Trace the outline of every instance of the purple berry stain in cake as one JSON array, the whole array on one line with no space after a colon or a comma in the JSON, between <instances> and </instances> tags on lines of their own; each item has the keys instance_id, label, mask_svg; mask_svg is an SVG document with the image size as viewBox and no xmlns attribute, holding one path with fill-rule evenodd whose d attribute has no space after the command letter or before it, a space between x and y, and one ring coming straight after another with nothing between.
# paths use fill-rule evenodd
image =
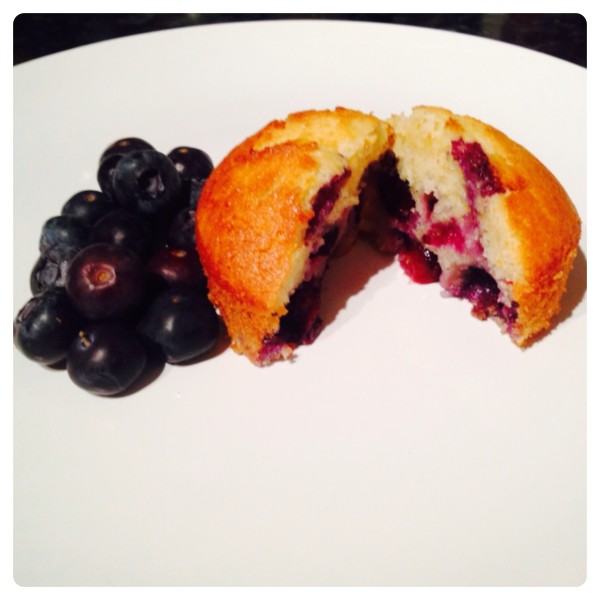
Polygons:
<instances>
[{"instance_id":1,"label":"purple berry stain in cake","mask_svg":"<svg viewBox=\"0 0 600 600\"><path fill-rule=\"evenodd\" d=\"M438 199L434 193L424 193L420 199L420 227L427 230L417 239L415 234L416 224L412 218L399 219L395 221L398 259L405 273L416 283L428 283L439 282L450 295L470 301L472 314L482 320L492 317L502 319L509 332L518 319L518 304L505 305L500 299L500 290L497 282L484 267L485 260L480 238L478 217L475 200L506 191L488 157L479 143L459 139L452 142L451 154L462 170L465 181L466 194L470 209L463 217L440 221L433 220ZM443 273L435 251L444 247L451 247L464 259L472 262L472 266L464 266L457 272ZM396 190L399 205L410 206ZM416 213L410 208L411 217Z\"/></svg>"},{"instance_id":2,"label":"purple berry stain in cake","mask_svg":"<svg viewBox=\"0 0 600 600\"><path fill-rule=\"evenodd\" d=\"M284 347L292 348L313 343L323 329L323 323L320 314L321 281L329 259L340 237L340 225L327 226L326 218L333 208L343 186L351 173L348 168L341 174L336 176L319 190L312 202L313 214L307 225L304 242L311 251L304 274L304 280L292 293L286 306L286 314L281 317L278 330L273 334L265 337L259 358L260 362L270 362L272 358L279 356Z\"/></svg>"},{"instance_id":3,"label":"purple berry stain in cake","mask_svg":"<svg viewBox=\"0 0 600 600\"><path fill-rule=\"evenodd\" d=\"M423 243L433 247L450 246L454 247L459 252L465 251L465 237L462 229L456 219L452 218L451 220L443 222L436 222L431 225L427 232L423 235L422 239Z\"/></svg>"},{"instance_id":4,"label":"purple berry stain in cake","mask_svg":"<svg viewBox=\"0 0 600 600\"><path fill-rule=\"evenodd\" d=\"M279 329L274 335L268 336L263 340L263 346L260 353L260 361L268 361L273 357L278 356L284 346L292 348L313 343L323 329L324 324L319 314L320 310L321 282L319 277L304 282L295 290L287 306L287 312L280 320Z\"/></svg>"},{"instance_id":5,"label":"purple berry stain in cake","mask_svg":"<svg viewBox=\"0 0 600 600\"><path fill-rule=\"evenodd\" d=\"M487 197L497 193L503 192L504 188L487 155L478 142L466 142L461 138L452 142L452 156L458 163L463 173L466 182L467 198L471 203L478 197Z\"/></svg>"},{"instance_id":6,"label":"purple berry stain in cake","mask_svg":"<svg viewBox=\"0 0 600 600\"><path fill-rule=\"evenodd\" d=\"M322 229L325 223L327 217L331 211L339 195L341 189L352 172L346 168L343 173L332 178L330 182L322 187L318 192L312 203L313 215L309 221L306 233L306 239L311 238L314 234Z\"/></svg>"},{"instance_id":7,"label":"purple berry stain in cake","mask_svg":"<svg viewBox=\"0 0 600 600\"><path fill-rule=\"evenodd\" d=\"M320 315L321 280L316 278L304 282L296 289L288 305L288 312L280 319L280 328L278 332L278 339L292 345L310 344L317 338L323 327L323 322Z\"/></svg>"},{"instance_id":8,"label":"purple berry stain in cake","mask_svg":"<svg viewBox=\"0 0 600 600\"><path fill-rule=\"evenodd\" d=\"M488 157L478 142L466 142L461 138L452 142L451 149L452 156L458 163L463 173L465 180L467 199L471 208L469 213L460 222L453 218L447 221L432 223L422 238L422 242L428 246L436 248L447 246L453 247L457 252L472 255L474 259L482 254L483 250L479 240L479 226L475 206L475 200L480 197L486 197L505 191ZM438 199L432 194L427 194L423 199L425 206L425 215L430 219Z\"/></svg>"}]
</instances>

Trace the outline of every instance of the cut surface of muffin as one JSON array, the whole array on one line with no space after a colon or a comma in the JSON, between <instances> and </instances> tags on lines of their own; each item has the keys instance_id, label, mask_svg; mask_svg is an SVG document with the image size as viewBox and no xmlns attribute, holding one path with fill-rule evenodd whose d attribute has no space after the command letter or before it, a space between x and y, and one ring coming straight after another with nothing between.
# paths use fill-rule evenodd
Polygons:
<instances>
[{"instance_id":1,"label":"cut surface of muffin","mask_svg":"<svg viewBox=\"0 0 600 600\"><path fill-rule=\"evenodd\" d=\"M395 135L394 150L399 178L398 184L404 191L395 204L388 202L386 216L391 224L379 244L398 253L401 266L409 276L420 282L438 281L450 295L469 299L474 315L482 319L490 317L498 321L517 345L525 345L533 336L547 328L557 312L576 253L580 235L580 221L574 206L555 177L528 151L494 128L468 116L460 116L440 107L416 107L410 115L393 116L389 120Z\"/></svg>"},{"instance_id":2,"label":"cut surface of muffin","mask_svg":"<svg viewBox=\"0 0 600 600\"><path fill-rule=\"evenodd\" d=\"M235 350L261 366L290 356L297 346L313 342L323 326L319 315L321 281L333 253L348 240L352 240L357 225L359 200L365 170L390 148L392 141L391 127L382 120L360 112L339 108L335 110L307 111L291 115L285 120L273 121L231 151L212 173L205 185L197 208L196 237L199 255L208 279L210 298L222 315Z\"/></svg>"}]
</instances>

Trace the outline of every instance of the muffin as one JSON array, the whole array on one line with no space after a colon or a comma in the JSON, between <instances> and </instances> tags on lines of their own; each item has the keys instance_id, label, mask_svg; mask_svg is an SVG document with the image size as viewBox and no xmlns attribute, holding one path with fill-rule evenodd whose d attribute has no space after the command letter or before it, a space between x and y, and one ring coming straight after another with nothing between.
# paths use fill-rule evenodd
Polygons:
<instances>
[{"instance_id":1,"label":"muffin","mask_svg":"<svg viewBox=\"0 0 600 600\"><path fill-rule=\"evenodd\" d=\"M298 112L270 123L232 150L210 175L198 203L196 226L197 249L207 277L210 297L223 319L235 350L260 366L291 357L299 345L312 343L321 331L320 303L322 279L333 256L349 247L360 233L369 239L380 251L396 254L405 273L418 283L439 282L445 294L470 301L474 317L495 320L518 346L524 346L548 328L557 312L578 247L581 224L574 205L556 178L526 149L496 129L472 117L457 115L443 108L420 106L407 115L395 115L384 121L370 114L344 108Z\"/></svg>"}]
</instances>

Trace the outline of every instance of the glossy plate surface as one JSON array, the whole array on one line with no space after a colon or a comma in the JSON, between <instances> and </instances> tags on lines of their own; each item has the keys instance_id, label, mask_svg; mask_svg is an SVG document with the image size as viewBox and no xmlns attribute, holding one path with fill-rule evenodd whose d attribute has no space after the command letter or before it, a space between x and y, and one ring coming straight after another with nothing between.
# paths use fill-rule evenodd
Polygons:
<instances>
[{"instance_id":1,"label":"glossy plate surface","mask_svg":"<svg viewBox=\"0 0 600 600\"><path fill-rule=\"evenodd\" d=\"M17 584L37 585L577 585L585 580L586 238L586 71L563 61L501 43L425 29L357 23L295 21L199 27L144 35L92 45L23 64L14 69L14 313L29 298L28 277L36 257L40 227L75 192L95 186L96 159L109 143L126 135L145 138L165 153L181 143L204 148L217 163L231 147L269 121L298 110L347 106L385 117L420 104L440 105L487 121L527 147L554 172L576 204L585 225L581 247L560 318L550 334L527 351L518 350L493 324L471 318L467 303L441 298L439 287L410 284L396 265L361 245L331 268L326 287L325 312L328 326L314 345L300 349L294 362L260 370L229 350L191 367L167 367L147 388L121 399L102 399L75 388L64 372L41 368L14 352L14 573Z\"/></svg>"}]
</instances>

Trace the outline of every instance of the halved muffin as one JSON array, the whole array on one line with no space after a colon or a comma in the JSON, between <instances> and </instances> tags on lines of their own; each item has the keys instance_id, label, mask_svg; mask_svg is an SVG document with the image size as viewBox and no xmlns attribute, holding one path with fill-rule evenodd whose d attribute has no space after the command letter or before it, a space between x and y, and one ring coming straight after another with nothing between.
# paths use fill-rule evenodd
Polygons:
<instances>
[{"instance_id":1,"label":"halved muffin","mask_svg":"<svg viewBox=\"0 0 600 600\"><path fill-rule=\"evenodd\" d=\"M449 294L467 299L473 304L472 314L483 319L490 317L498 321L516 344L525 345L534 336L549 327L552 318L557 312L578 247L581 225L576 209L557 179L531 153L499 131L471 117L457 115L443 108L420 106L407 116L401 115L388 119L395 133L394 153L397 158L398 185L403 191L386 204L386 215L392 226L387 226L384 246L399 253L400 261L406 272L417 281L438 281Z\"/></svg>"},{"instance_id":2,"label":"halved muffin","mask_svg":"<svg viewBox=\"0 0 600 600\"><path fill-rule=\"evenodd\" d=\"M358 208L365 170L389 151L393 141L391 126L376 117L352 110L337 108L336 110L308 111L293 114L284 120L273 121L231 151L212 173L205 185L197 209L196 237L199 255L208 279L210 299L218 309L230 335L233 349L260 366L290 357L297 346L313 342L323 326L319 315L321 280L333 253L354 236L359 218Z\"/></svg>"}]
</instances>

